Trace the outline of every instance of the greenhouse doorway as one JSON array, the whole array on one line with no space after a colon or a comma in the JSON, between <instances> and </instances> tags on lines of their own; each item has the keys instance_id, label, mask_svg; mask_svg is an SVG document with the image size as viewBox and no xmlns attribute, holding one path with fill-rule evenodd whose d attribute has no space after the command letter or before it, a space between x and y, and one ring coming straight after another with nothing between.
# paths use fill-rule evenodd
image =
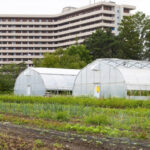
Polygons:
<instances>
[{"instance_id":1,"label":"greenhouse doorway","mask_svg":"<svg viewBox=\"0 0 150 150\"><path fill-rule=\"evenodd\" d=\"M27 96L30 96L31 94L31 85L28 85L27 88Z\"/></svg>"}]
</instances>

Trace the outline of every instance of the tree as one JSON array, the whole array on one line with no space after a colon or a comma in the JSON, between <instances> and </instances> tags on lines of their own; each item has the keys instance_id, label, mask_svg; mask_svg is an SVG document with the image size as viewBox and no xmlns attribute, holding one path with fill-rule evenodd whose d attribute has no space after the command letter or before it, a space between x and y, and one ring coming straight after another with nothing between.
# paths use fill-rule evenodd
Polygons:
<instances>
[{"instance_id":1,"label":"tree","mask_svg":"<svg viewBox=\"0 0 150 150\"><path fill-rule=\"evenodd\" d=\"M139 60L142 59L146 59L148 55L149 52L150 54L150 44L149 46L150 36L149 34L150 30L150 19L145 14L141 12L137 12L137 13L131 16L125 17L124 18L121 23L119 29L120 33L119 36L122 47L123 52L126 59L135 59Z\"/></svg>"},{"instance_id":2,"label":"tree","mask_svg":"<svg viewBox=\"0 0 150 150\"><path fill-rule=\"evenodd\" d=\"M13 92L14 85L17 77L20 73L21 72L26 68L26 65L23 63L19 63L21 64L15 64L3 65L0 69L0 92L2 93L6 93Z\"/></svg>"},{"instance_id":3,"label":"tree","mask_svg":"<svg viewBox=\"0 0 150 150\"><path fill-rule=\"evenodd\" d=\"M64 68L75 69L80 69L84 67L85 65L86 67L86 62L82 61L80 57L78 56L80 55L72 55L64 54L60 59L60 68Z\"/></svg>"},{"instance_id":4,"label":"tree","mask_svg":"<svg viewBox=\"0 0 150 150\"><path fill-rule=\"evenodd\" d=\"M122 52L120 48L120 42L117 36L114 35L110 29L109 31L109 29L105 31L100 29L97 30L97 31L87 38L84 42L85 45L87 49L89 49L93 59L94 60L98 58L122 58L123 56Z\"/></svg>"},{"instance_id":5,"label":"tree","mask_svg":"<svg viewBox=\"0 0 150 150\"><path fill-rule=\"evenodd\" d=\"M33 65L37 67L40 67L42 62L42 59L35 58L34 60L33 58Z\"/></svg>"},{"instance_id":6,"label":"tree","mask_svg":"<svg viewBox=\"0 0 150 150\"><path fill-rule=\"evenodd\" d=\"M46 53L44 56L44 58L41 62L41 66L44 67L49 67L58 68L59 67L59 63L60 59L59 56L56 55L56 56L53 54Z\"/></svg>"},{"instance_id":7,"label":"tree","mask_svg":"<svg viewBox=\"0 0 150 150\"><path fill-rule=\"evenodd\" d=\"M91 61L91 55L89 53L90 51L85 47L86 46L82 44L80 45L73 45L67 48L64 52L65 53L69 55L70 56L72 56L79 55L80 59L85 62L88 63L92 62Z\"/></svg>"},{"instance_id":8,"label":"tree","mask_svg":"<svg viewBox=\"0 0 150 150\"><path fill-rule=\"evenodd\" d=\"M34 60L34 66L39 67L39 66L42 67L61 68L79 69L82 68L88 63L91 61L91 56L89 55L89 51L86 49L84 45L74 45L64 49L60 48L58 49L53 53L47 53L45 54L43 59L39 60Z\"/></svg>"}]
</instances>

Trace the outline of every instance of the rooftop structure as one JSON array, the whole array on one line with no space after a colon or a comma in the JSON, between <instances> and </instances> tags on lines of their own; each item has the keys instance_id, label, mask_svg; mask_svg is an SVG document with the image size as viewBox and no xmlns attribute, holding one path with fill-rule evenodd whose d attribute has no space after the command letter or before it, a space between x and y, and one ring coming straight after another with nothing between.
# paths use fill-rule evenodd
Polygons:
<instances>
[{"instance_id":1,"label":"rooftop structure","mask_svg":"<svg viewBox=\"0 0 150 150\"><path fill-rule=\"evenodd\" d=\"M113 2L105 2L103 1L83 7L79 8L69 7L64 8L62 13L55 15L8 15L10 14L4 15L0 15L0 65L5 64L15 63L26 62L27 65L32 65L32 59L37 58L43 58L43 54L47 52L53 52L60 47L65 48L76 43L77 36L78 38L78 43L82 43L85 39L99 28L103 29L107 28L111 28L114 34L118 34L118 27L123 17L131 15L130 11L135 9L135 6L125 5L118 5Z\"/></svg>"}]
</instances>

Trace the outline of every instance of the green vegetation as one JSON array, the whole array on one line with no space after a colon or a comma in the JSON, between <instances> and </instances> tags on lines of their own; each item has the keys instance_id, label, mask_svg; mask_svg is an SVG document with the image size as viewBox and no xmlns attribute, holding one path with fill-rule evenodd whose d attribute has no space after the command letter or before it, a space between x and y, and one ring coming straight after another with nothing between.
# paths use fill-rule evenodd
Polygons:
<instances>
[{"instance_id":1,"label":"green vegetation","mask_svg":"<svg viewBox=\"0 0 150 150\"><path fill-rule=\"evenodd\" d=\"M57 112L54 118L59 121L68 121L70 116L69 115L68 113L64 111L59 111L61 112Z\"/></svg>"},{"instance_id":2,"label":"green vegetation","mask_svg":"<svg viewBox=\"0 0 150 150\"><path fill-rule=\"evenodd\" d=\"M20 73L21 72L26 68L26 65L23 63L19 63L21 64L15 64L3 65L0 69L0 93L4 94L13 93L13 90L15 82L17 77Z\"/></svg>"},{"instance_id":3,"label":"green vegetation","mask_svg":"<svg viewBox=\"0 0 150 150\"><path fill-rule=\"evenodd\" d=\"M41 147L44 146L44 143L39 139L38 139L34 141L34 142L37 147Z\"/></svg>"},{"instance_id":4,"label":"green vegetation","mask_svg":"<svg viewBox=\"0 0 150 150\"><path fill-rule=\"evenodd\" d=\"M128 96L150 96L150 91L142 90L128 90L127 93Z\"/></svg>"},{"instance_id":5,"label":"green vegetation","mask_svg":"<svg viewBox=\"0 0 150 150\"><path fill-rule=\"evenodd\" d=\"M59 148L60 149L64 148L63 144L55 143L53 145L55 148Z\"/></svg>"},{"instance_id":6,"label":"green vegetation","mask_svg":"<svg viewBox=\"0 0 150 150\"><path fill-rule=\"evenodd\" d=\"M89 49L93 59L94 60L98 58L123 58L123 53L120 47L121 47L119 38L117 37L119 36L114 35L111 30L111 29L105 31L100 29L98 30L90 36L84 41L84 43L87 49Z\"/></svg>"},{"instance_id":7,"label":"green vegetation","mask_svg":"<svg viewBox=\"0 0 150 150\"><path fill-rule=\"evenodd\" d=\"M120 31L119 36L122 52L123 50L124 58L129 59L143 60L147 59L150 60L150 32L149 34L150 26L150 17L146 16L145 14L141 12L137 12L137 13L131 16L125 17L124 18L121 23L119 29Z\"/></svg>"},{"instance_id":8,"label":"green vegetation","mask_svg":"<svg viewBox=\"0 0 150 150\"><path fill-rule=\"evenodd\" d=\"M47 150L51 149L48 144L40 140L41 139L35 139L37 138L30 140L29 141L29 137L24 138L16 136L11 135L11 136L6 133L2 133L4 132L0 133L0 150Z\"/></svg>"},{"instance_id":9,"label":"green vegetation","mask_svg":"<svg viewBox=\"0 0 150 150\"><path fill-rule=\"evenodd\" d=\"M34 126L47 129L53 129L63 131L72 131L80 133L99 134L107 136L118 137L140 138L149 139L150 141L150 133L149 126L150 122L149 118L150 114L150 101L142 101L119 99L111 99L101 100L93 98L81 97L50 97L52 98L37 97L1 96L0 99L0 121L7 121L11 122L15 124L20 124Z\"/></svg>"},{"instance_id":10,"label":"green vegetation","mask_svg":"<svg viewBox=\"0 0 150 150\"><path fill-rule=\"evenodd\" d=\"M60 48L58 49L53 53L47 53L45 54L43 59L35 59L34 62L34 66L37 67L42 67L59 68L63 68L78 69L82 68L88 64L91 60L91 56L90 56L89 52L84 45L80 45L76 44L76 45L71 46L65 49Z\"/></svg>"},{"instance_id":11,"label":"green vegetation","mask_svg":"<svg viewBox=\"0 0 150 150\"><path fill-rule=\"evenodd\" d=\"M129 100L117 98L105 99L97 99L92 97L88 98L89 97L56 96L48 98L49 97L31 97L8 95L0 95L0 122L11 122L18 125L25 125L47 129L52 129L54 130L93 134L112 137L124 137L150 140L150 101L134 100ZM144 14L139 12L134 15L124 18L119 28L120 32L117 36L111 33L111 30L102 31L101 29L98 30L85 40L84 45L78 45L78 43L65 49L60 48L51 54L47 53L42 60L34 60L34 66L39 67L70 68L82 68L96 58L116 58L135 59L140 60L145 59L150 60L150 19ZM0 93L12 93L15 81L19 73L25 69L26 65L22 63L18 65L13 64L9 65L5 65L0 68ZM126 92L128 96L150 96L150 91L145 91L131 90ZM40 140L36 140L34 143L36 150L36 146L41 147L44 143ZM7 144L1 140L2 143L0 149L7 148ZM56 142L53 147L62 148L63 146Z\"/></svg>"},{"instance_id":12,"label":"green vegetation","mask_svg":"<svg viewBox=\"0 0 150 150\"><path fill-rule=\"evenodd\" d=\"M13 104L11 103L22 104L52 104L69 105L73 105L88 106L108 108L140 108L138 107L146 108L150 108L150 101L136 100L129 100L120 98L102 99L98 99L93 97L87 98L89 97L81 97L63 96L45 97L22 96L6 95L1 95L0 98L0 102L8 103Z\"/></svg>"},{"instance_id":13,"label":"green vegetation","mask_svg":"<svg viewBox=\"0 0 150 150\"><path fill-rule=\"evenodd\" d=\"M143 12L138 12L132 16L124 17L120 25L119 29L119 33L118 35L114 35L111 31L110 29L105 31L100 29L98 30L90 36L84 41L84 43L87 49L89 49L93 59L94 60L98 58L121 58L128 59L141 60L145 59L150 60L150 31L149 33L150 27L150 17L146 16Z\"/></svg>"},{"instance_id":14,"label":"green vegetation","mask_svg":"<svg viewBox=\"0 0 150 150\"><path fill-rule=\"evenodd\" d=\"M102 124L107 125L109 124L109 120L107 116L103 114L95 114L97 113L90 115L91 116L86 116L84 119L87 124L91 124L100 125Z\"/></svg>"}]
</instances>

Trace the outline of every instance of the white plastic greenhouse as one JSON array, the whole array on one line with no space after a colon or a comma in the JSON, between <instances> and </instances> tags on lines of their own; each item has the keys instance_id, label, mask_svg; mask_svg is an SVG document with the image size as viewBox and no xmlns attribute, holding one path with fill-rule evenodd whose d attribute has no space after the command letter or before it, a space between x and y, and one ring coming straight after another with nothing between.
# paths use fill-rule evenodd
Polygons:
<instances>
[{"instance_id":1,"label":"white plastic greenhouse","mask_svg":"<svg viewBox=\"0 0 150 150\"><path fill-rule=\"evenodd\" d=\"M16 80L15 86L14 89L14 93L17 95L21 95L30 96L28 95L37 96L43 96L47 93L52 94L60 94L64 92L72 92L74 81L76 77L80 70L72 69L65 69L47 68L37 68L29 67L20 74Z\"/></svg>"},{"instance_id":2,"label":"white plastic greenhouse","mask_svg":"<svg viewBox=\"0 0 150 150\"><path fill-rule=\"evenodd\" d=\"M150 62L144 61L127 60L115 59L97 59L97 60L88 65L80 71L76 78L73 89L73 95L76 96L93 96L99 98L118 97L122 98L139 99L150 99Z\"/></svg>"}]
</instances>

